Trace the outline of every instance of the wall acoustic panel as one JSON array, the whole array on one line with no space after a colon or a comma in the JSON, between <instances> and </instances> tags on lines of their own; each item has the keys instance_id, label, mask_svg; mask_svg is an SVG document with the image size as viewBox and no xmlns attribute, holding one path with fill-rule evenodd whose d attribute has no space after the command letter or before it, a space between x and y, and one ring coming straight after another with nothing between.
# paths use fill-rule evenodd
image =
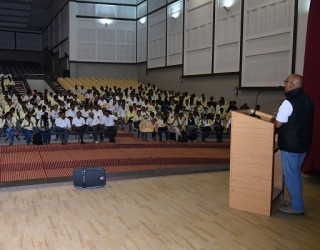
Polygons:
<instances>
[{"instance_id":1,"label":"wall acoustic panel","mask_svg":"<svg viewBox=\"0 0 320 250\"><path fill-rule=\"evenodd\" d=\"M161 8L161 7L166 5L166 0L148 0L148 12L151 12L157 9Z\"/></svg>"},{"instance_id":2,"label":"wall acoustic panel","mask_svg":"<svg viewBox=\"0 0 320 250\"><path fill-rule=\"evenodd\" d=\"M137 8L137 18L139 18L143 16L147 15L147 2L148 1L144 2L138 5Z\"/></svg>"},{"instance_id":3,"label":"wall acoustic panel","mask_svg":"<svg viewBox=\"0 0 320 250\"><path fill-rule=\"evenodd\" d=\"M0 38L1 36L0 43L0 49L15 49L15 34L14 32L0 31Z\"/></svg>"},{"instance_id":4,"label":"wall acoustic panel","mask_svg":"<svg viewBox=\"0 0 320 250\"><path fill-rule=\"evenodd\" d=\"M215 0L215 24L214 47L214 73L239 72L240 62L240 46L241 24L241 0L228 1L224 0Z\"/></svg>"},{"instance_id":5,"label":"wall acoustic panel","mask_svg":"<svg viewBox=\"0 0 320 250\"><path fill-rule=\"evenodd\" d=\"M148 16L148 68L152 68L161 67L165 66L166 62L166 8L164 8Z\"/></svg>"},{"instance_id":6,"label":"wall acoustic panel","mask_svg":"<svg viewBox=\"0 0 320 250\"><path fill-rule=\"evenodd\" d=\"M53 41L54 37L53 39L53 23L51 23L50 25L49 23L48 30L48 47L50 51L53 47L54 46Z\"/></svg>"},{"instance_id":7,"label":"wall acoustic panel","mask_svg":"<svg viewBox=\"0 0 320 250\"><path fill-rule=\"evenodd\" d=\"M137 0L77 0L77 2L87 2L102 3L119 4L120 4L136 5L137 4Z\"/></svg>"},{"instance_id":8,"label":"wall acoustic panel","mask_svg":"<svg viewBox=\"0 0 320 250\"><path fill-rule=\"evenodd\" d=\"M69 34L69 5L67 4L60 13L60 42L67 38L68 38Z\"/></svg>"},{"instance_id":9,"label":"wall acoustic panel","mask_svg":"<svg viewBox=\"0 0 320 250\"><path fill-rule=\"evenodd\" d=\"M147 58L146 54L147 50L147 17L143 17L137 21L137 61L138 63L142 62L146 62Z\"/></svg>"},{"instance_id":10,"label":"wall acoustic panel","mask_svg":"<svg viewBox=\"0 0 320 250\"><path fill-rule=\"evenodd\" d=\"M184 27L184 41L183 72L184 76L192 75L211 74L212 72L212 54L213 50L212 46L213 36L213 0L185 0Z\"/></svg>"},{"instance_id":11,"label":"wall acoustic panel","mask_svg":"<svg viewBox=\"0 0 320 250\"><path fill-rule=\"evenodd\" d=\"M167 66L182 64L182 57L183 35L183 2L184 1L180 0L168 6L167 11Z\"/></svg>"},{"instance_id":12,"label":"wall acoustic panel","mask_svg":"<svg viewBox=\"0 0 320 250\"><path fill-rule=\"evenodd\" d=\"M53 24L53 46L56 46L60 41L60 17L58 14L57 17L54 19Z\"/></svg>"},{"instance_id":13,"label":"wall acoustic panel","mask_svg":"<svg viewBox=\"0 0 320 250\"><path fill-rule=\"evenodd\" d=\"M292 72L293 46L294 29L295 7L295 0L244 0L244 4L242 54L241 87L275 87L283 84L283 80Z\"/></svg>"},{"instance_id":14,"label":"wall acoustic panel","mask_svg":"<svg viewBox=\"0 0 320 250\"><path fill-rule=\"evenodd\" d=\"M75 31L70 33L70 44L74 47L70 51L70 60L80 61L103 62L111 62L136 63L136 21L131 21L111 20L106 24L102 19L95 19L77 18L73 22Z\"/></svg>"},{"instance_id":15,"label":"wall acoustic panel","mask_svg":"<svg viewBox=\"0 0 320 250\"><path fill-rule=\"evenodd\" d=\"M42 34L23 33L18 33L17 31L16 36L16 46L17 50L21 50L38 51L42 51L43 46L42 45Z\"/></svg>"},{"instance_id":16,"label":"wall acoustic panel","mask_svg":"<svg viewBox=\"0 0 320 250\"><path fill-rule=\"evenodd\" d=\"M58 48L59 50L59 59L63 58L66 56L64 55L69 55L69 42L67 41L65 41L61 43Z\"/></svg>"},{"instance_id":17,"label":"wall acoustic panel","mask_svg":"<svg viewBox=\"0 0 320 250\"><path fill-rule=\"evenodd\" d=\"M128 6L114 5L102 4L80 3L77 4L78 8L77 15L82 16L91 16L111 18L119 18L136 19L136 7L134 6Z\"/></svg>"}]
</instances>

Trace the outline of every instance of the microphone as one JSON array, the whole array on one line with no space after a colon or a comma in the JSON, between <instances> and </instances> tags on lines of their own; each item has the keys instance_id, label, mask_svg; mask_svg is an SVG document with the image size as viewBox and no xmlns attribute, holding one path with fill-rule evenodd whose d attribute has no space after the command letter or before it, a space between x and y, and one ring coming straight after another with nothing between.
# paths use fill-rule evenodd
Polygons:
<instances>
[{"instance_id":1,"label":"microphone","mask_svg":"<svg viewBox=\"0 0 320 250\"><path fill-rule=\"evenodd\" d=\"M250 115L250 116L261 119L261 117L257 115L256 116L257 107L257 103L259 95L263 92L264 92L264 90L260 90L257 95L256 97L255 104L255 108L253 113L251 114ZM283 86L280 85L275 88L279 89L283 89Z\"/></svg>"},{"instance_id":2,"label":"microphone","mask_svg":"<svg viewBox=\"0 0 320 250\"><path fill-rule=\"evenodd\" d=\"M257 115L256 116L257 107L257 103L259 95L265 90L260 90L257 95L256 97L255 104L255 108L253 113L251 114L250 115L250 116L261 119L261 117Z\"/></svg>"}]
</instances>

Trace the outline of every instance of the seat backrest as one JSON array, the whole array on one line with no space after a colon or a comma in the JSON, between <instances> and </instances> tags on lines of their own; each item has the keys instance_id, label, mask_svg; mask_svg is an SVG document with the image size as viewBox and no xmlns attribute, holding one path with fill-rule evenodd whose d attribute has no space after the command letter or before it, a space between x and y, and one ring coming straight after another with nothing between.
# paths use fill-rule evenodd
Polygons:
<instances>
[{"instance_id":1,"label":"seat backrest","mask_svg":"<svg viewBox=\"0 0 320 250\"><path fill-rule=\"evenodd\" d=\"M147 120L143 120L145 121L141 121L140 126L139 124L140 132L144 133L148 133L149 131L149 133L154 132L154 127L151 121Z\"/></svg>"}]
</instances>

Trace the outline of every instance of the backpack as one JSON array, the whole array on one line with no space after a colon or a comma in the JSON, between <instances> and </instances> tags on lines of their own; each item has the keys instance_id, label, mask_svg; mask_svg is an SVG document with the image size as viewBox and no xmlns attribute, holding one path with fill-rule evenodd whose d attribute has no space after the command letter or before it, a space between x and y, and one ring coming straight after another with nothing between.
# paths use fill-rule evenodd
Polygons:
<instances>
[{"instance_id":1,"label":"backpack","mask_svg":"<svg viewBox=\"0 0 320 250\"><path fill-rule=\"evenodd\" d=\"M35 133L33 136L33 144L36 145L43 145L42 137L41 133L37 132L39 133Z\"/></svg>"},{"instance_id":2,"label":"backpack","mask_svg":"<svg viewBox=\"0 0 320 250\"><path fill-rule=\"evenodd\" d=\"M188 140L187 133L185 131L181 131L181 135L178 139L179 142L188 142Z\"/></svg>"}]
</instances>

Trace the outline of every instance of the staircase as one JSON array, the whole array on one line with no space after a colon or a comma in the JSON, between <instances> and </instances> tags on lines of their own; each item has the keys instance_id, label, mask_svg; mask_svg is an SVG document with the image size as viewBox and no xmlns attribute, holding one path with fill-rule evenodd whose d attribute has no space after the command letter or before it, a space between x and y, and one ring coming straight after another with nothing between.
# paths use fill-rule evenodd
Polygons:
<instances>
[{"instance_id":1,"label":"staircase","mask_svg":"<svg viewBox=\"0 0 320 250\"><path fill-rule=\"evenodd\" d=\"M57 94L61 92L64 96L67 92L57 81L53 81L52 83L54 88L54 90Z\"/></svg>"},{"instance_id":2,"label":"staircase","mask_svg":"<svg viewBox=\"0 0 320 250\"><path fill-rule=\"evenodd\" d=\"M23 82L21 81L15 81L15 87L16 91L20 94L20 96L26 95L26 90Z\"/></svg>"}]
</instances>

